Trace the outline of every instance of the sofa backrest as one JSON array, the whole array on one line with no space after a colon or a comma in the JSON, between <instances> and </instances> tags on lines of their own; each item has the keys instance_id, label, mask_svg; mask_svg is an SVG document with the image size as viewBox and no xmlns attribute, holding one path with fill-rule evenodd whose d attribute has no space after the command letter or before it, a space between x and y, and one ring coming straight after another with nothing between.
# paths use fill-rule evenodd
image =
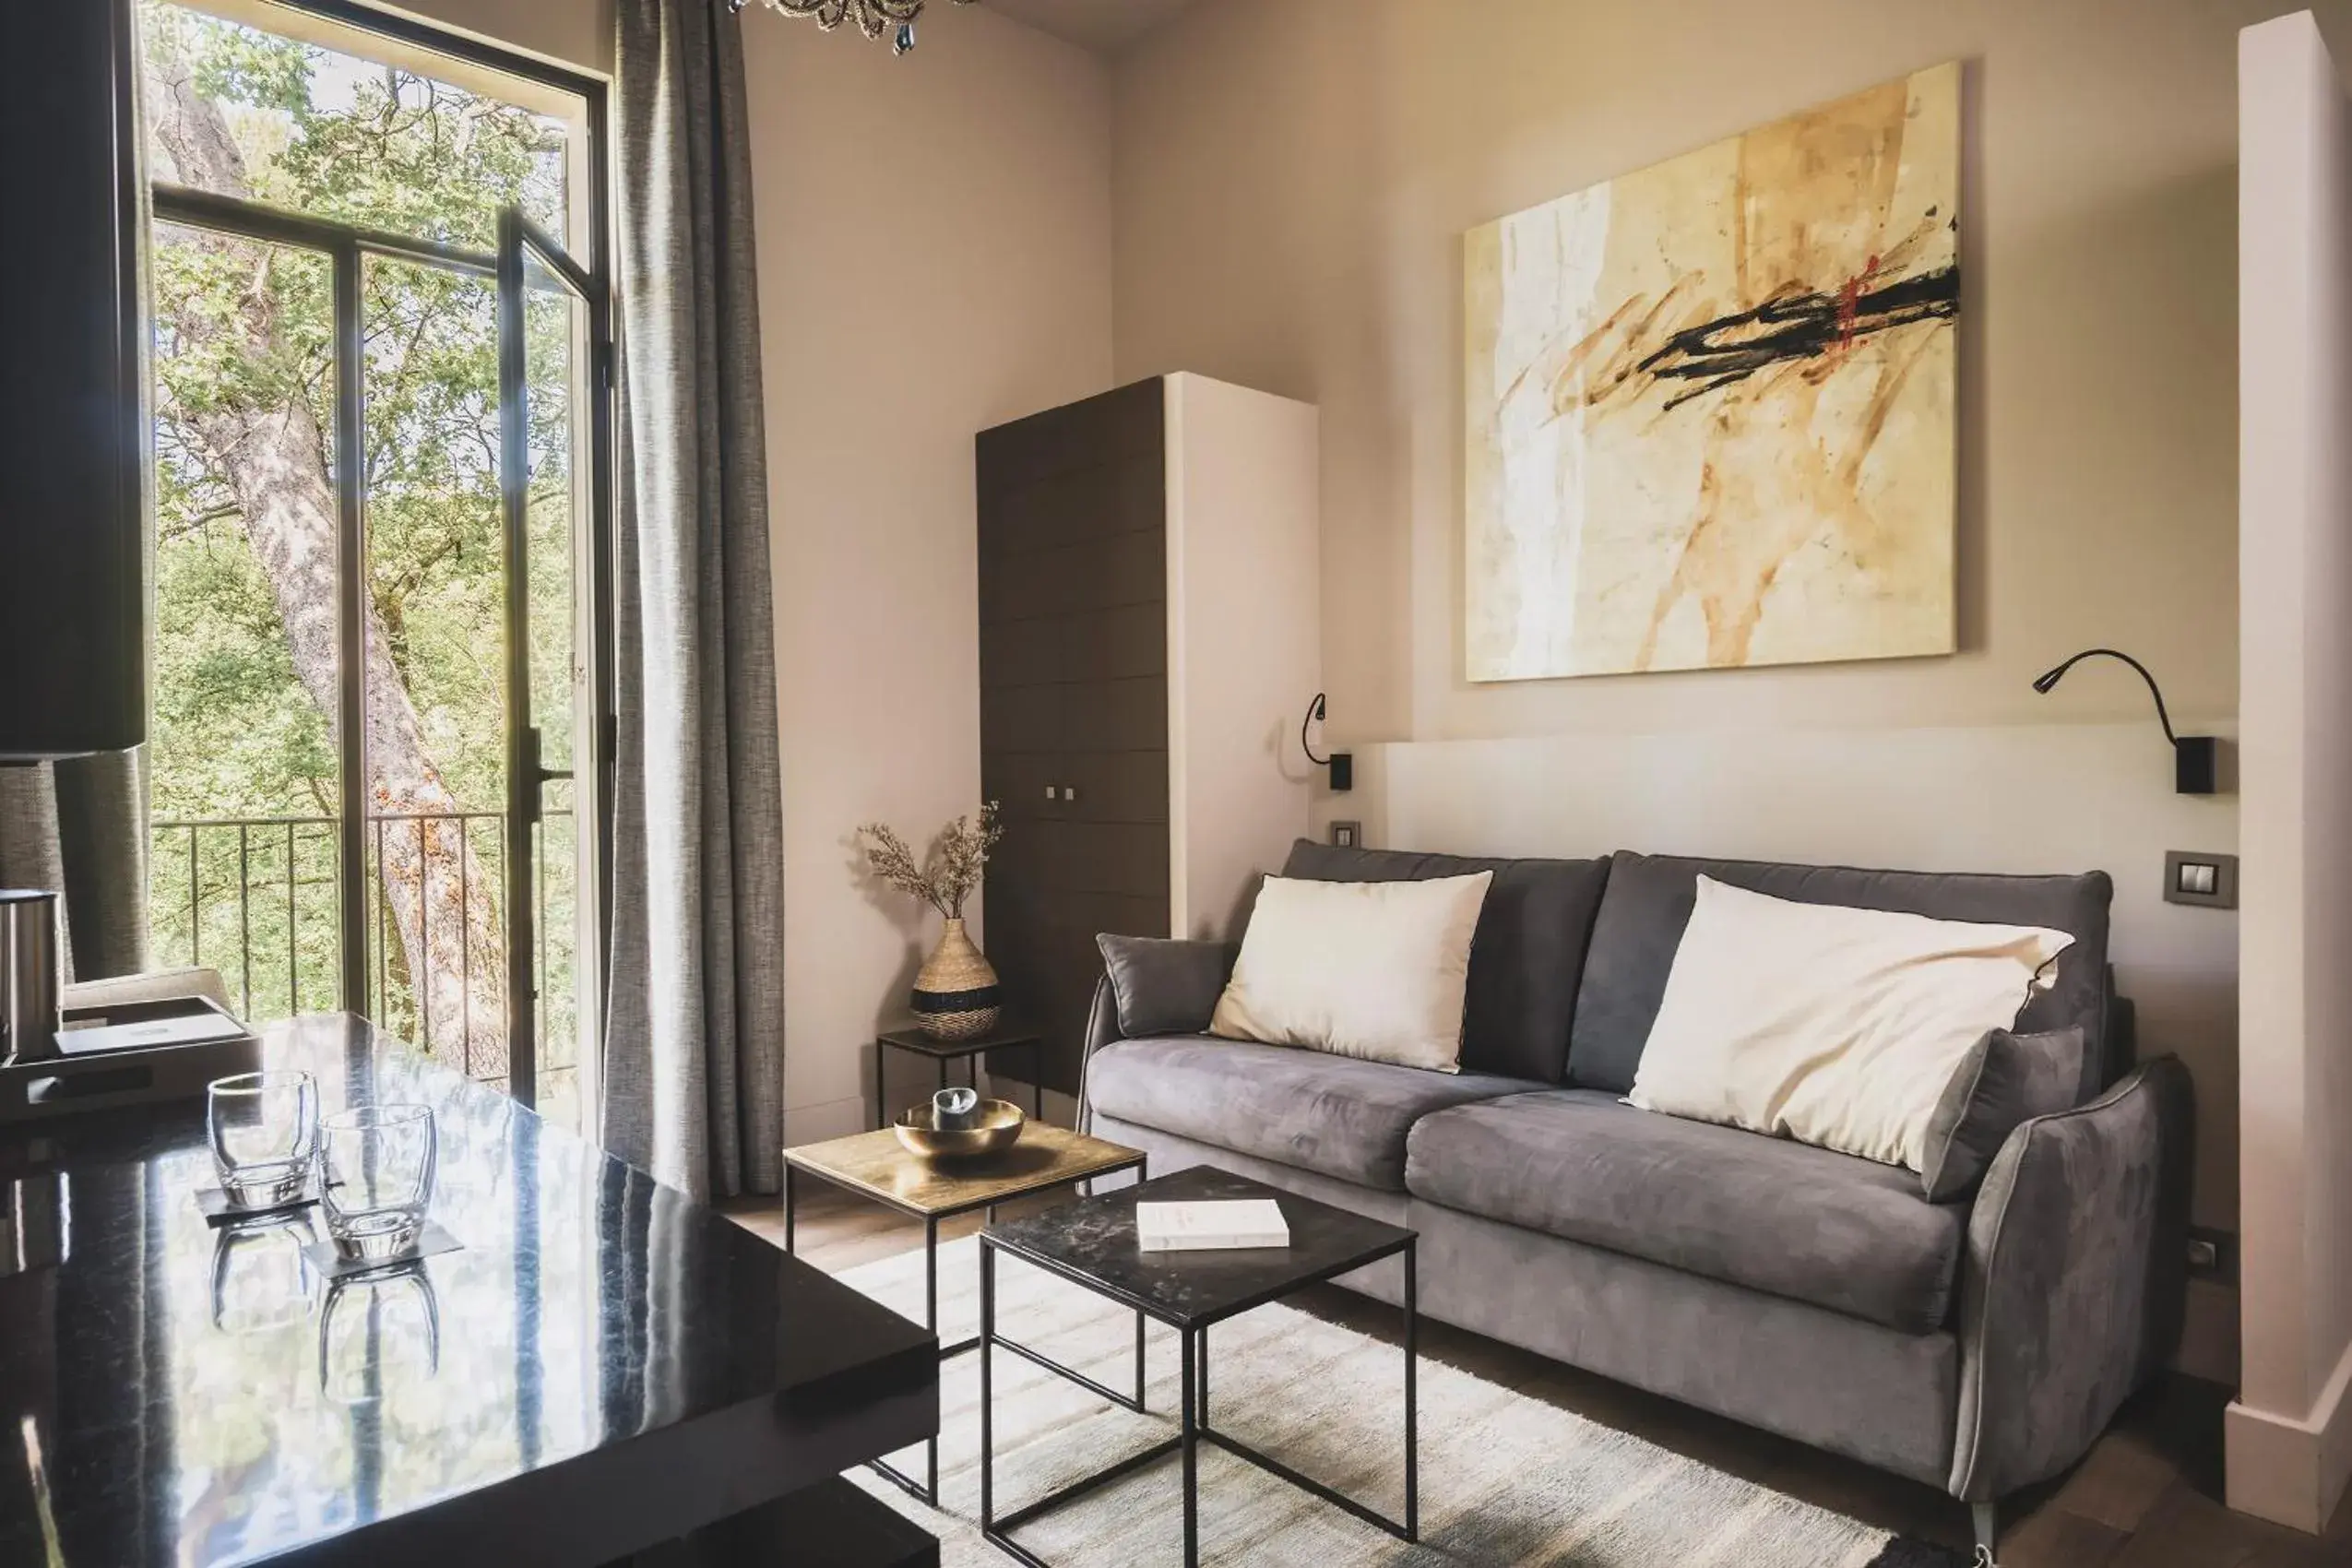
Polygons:
<instances>
[{"instance_id":1,"label":"sofa backrest","mask_svg":"<svg viewBox=\"0 0 2352 1568\"><path fill-rule=\"evenodd\" d=\"M1559 1084L1567 1071L1571 1028L1588 943L1611 866L1605 860L1487 859L1336 847L1301 839L1295 844L1281 874L1298 879L1346 882L1416 880L1493 872L1494 876L1474 935L1467 980L1462 1052L1463 1070Z\"/></svg>"},{"instance_id":2,"label":"sofa backrest","mask_svg":"<svg viewBox=\"0 0 2352 1568\"><path fill-rule=\"evenodd\" d=\"M2018 1020L2021 1029L2060 1028L2079 1023L2085 1031L2085 1098L2103 1087L2107 1056L2107 951L2112 883L2105 873L2045 876L1918 873L1643 855L1621 851L1613 857L1582 970L1573 1017L1567 1078L1576 1086L1622 1093L1630 1089L1694 899L1699 874L1751 891L1794 901L1905 912L1954 921L2030 924L2065 932L2076 939L2057 960L2053 986L2031 1000Z\"/></svg>"}]
</instances>

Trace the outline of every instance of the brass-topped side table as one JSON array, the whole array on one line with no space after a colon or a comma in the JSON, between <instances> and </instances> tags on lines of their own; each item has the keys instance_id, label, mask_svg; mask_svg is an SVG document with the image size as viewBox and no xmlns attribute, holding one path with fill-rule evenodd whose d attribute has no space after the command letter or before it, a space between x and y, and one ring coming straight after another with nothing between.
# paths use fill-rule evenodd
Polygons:
<instances>
[{"instance_id":1,"label":"brass-topped side table","mask_svg":"<svg viewBox=\"0 0 2352 1568\"><path fill-rule=\"evenodd\" d=\"M1024 1124L1018 1143L999 1154L963 1161L926 1161L907 1151L891 1130L879 1130L783 1150L785 1251L795 1251L797 1177L814 1177L925 1223L925 1329L938 1333L937 1257L940 1223L958 1216L986 1209L992 1221L998 1205L1061 1186L1129 1170L1147 1176L1146 1153L1033 1120ZM1108 1387L1028 1348L997 1337L996 1344L1130 1409L1145 1409L1145 1315L1136 1313L1134 1396ZM920 1483L880 1459L870 1467L929 1506L935 1506L938 1488L937 1434L927 1440L926 1479ZM972 1350L981 1342L977 1336L939 1348L941 1360Z\"/></svg>"},{"instance_id":2,"label":"brass-topped side table","mask_svg":"<svg viewBox=\"0 0 2352 1568\"><path fill-rule=\"evenodd\" d=\"M888 1052L893 1050L933 1061L937 1067L937 1087L943 1090L949 1086L949 1063L959 1059L966 1063L966 1081L977 1090L979 1070L989 1054L1003 1050L1027 1050L1031 1071L1033 1116L1042 1118L1042 1038L1037 1033L1014 1026L1000 1025L996 1029L968 1039L943 1041L914 1027L881 1032L874 1042L875 1128L886 1130L894 1119L885 1096L885 1065Z\"/></svg>"}]
</instances>

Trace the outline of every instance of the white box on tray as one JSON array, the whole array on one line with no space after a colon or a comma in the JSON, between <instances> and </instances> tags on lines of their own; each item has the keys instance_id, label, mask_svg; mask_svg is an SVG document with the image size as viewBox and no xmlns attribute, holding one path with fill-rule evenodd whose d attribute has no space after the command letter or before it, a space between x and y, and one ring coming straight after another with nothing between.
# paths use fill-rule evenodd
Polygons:
<instances>
[{"instance_id":1,"label":"white box on tray","mask_svg":"<svg viewBox=\"0 0 2352 1568\"><path fill-rule=\"evenodd\" d=\"M1134 1206L1140 1250L1146 1252L1289 1247L1289 1232L1277 1203L1270 1199L1182 1202L1140 1202Z\"/></svg>"}]
</instances>

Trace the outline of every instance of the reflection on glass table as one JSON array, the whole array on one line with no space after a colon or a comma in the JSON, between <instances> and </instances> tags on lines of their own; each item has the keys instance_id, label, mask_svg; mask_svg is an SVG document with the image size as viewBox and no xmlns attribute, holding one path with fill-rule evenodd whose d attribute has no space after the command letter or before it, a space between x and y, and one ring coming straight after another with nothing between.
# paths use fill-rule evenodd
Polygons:
<instances>
[{"instance_id":1,"label":"reflection on glass table","mask_svg":"<svg viewBox=\"0 0 2352 1568\"><path fill-rule=\"evenodd\" d=\"M232 1335L266 1333L308 1318L311 1310L315 1274L303 1248L315 1239L308 1215L298 1215L227 1226L215 1232L210 1279L210 1319L215 1330Z\"/></svg>"},{"instance_id":2,"label":"reflection on glass table","mask_svg":"<svg viewBox=\"0 0 2352 1568\"><path fill-rule=\"evenodd\" d=\"M318 1368L321 1390L332 1400L346 1406L379 1403L393 1390L430 1380L437 1374L440 1362L440 1330L437 1297L422 1263L330 1281L321 1309L318 1334Z\"/></svg>"}]
</instances>

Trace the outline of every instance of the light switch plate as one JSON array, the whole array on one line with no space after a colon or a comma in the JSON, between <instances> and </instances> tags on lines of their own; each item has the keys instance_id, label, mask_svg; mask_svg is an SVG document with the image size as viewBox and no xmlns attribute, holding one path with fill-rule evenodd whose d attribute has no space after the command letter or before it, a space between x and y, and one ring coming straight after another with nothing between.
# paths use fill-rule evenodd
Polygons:
<instances>
[{"instance_id":1,"label":"light switch plate","mask_svg":"<svg viewBox=\"0 0 2352 1568\"><path fill-rule=\"evenodd\" d=\"M1361 823L1354 820L1334 820L1328 825L1330 844L1336 847L1354 849L1361 847Z\"/></svg>"},{"instance_id":2,"label":"light switch plate","mask_svg":"<svg viewBox=\"0 0 2352 1568\"><path fill-rule=\"evenodd\" d=\"M2167 852L2163 888L2165 901L2178 904L2229 909L2238 908L2238 856L2178 850Z\"/></svg>"}]
</instances>

